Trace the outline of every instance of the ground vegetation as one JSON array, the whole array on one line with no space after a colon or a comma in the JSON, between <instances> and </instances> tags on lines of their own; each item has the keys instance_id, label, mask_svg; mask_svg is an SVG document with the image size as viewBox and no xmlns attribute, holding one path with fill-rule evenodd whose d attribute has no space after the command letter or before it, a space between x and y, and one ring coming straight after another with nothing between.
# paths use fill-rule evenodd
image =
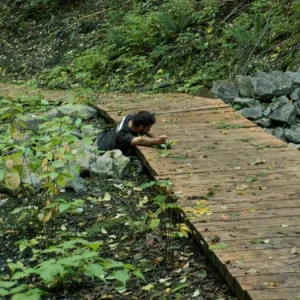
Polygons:
<instances>
[{"instance_id":1,"label":"ground vegetation","mask_svg":"<svg viewBox=\"0 0 300 300\"><path fill-rule=\"evenodd\" d=\"M214 80L232 78L237 74L249 75L261 70L295 70L300 63L299 50L299 19L300 4L299 0L287 1L256 0L234 1L208 1L184 0L166 1L150 0L120 1L114 0L108 1L17 0L5 2L1 15L2 47L3 51L0 56L1 78L30 79L35 74L35 80L39 85L54 88L68 88L76 86L90 87L102 91L140 91L158 89L165 89L197 93L204 88L209 88Z\"/></svg>"}]
</instances>

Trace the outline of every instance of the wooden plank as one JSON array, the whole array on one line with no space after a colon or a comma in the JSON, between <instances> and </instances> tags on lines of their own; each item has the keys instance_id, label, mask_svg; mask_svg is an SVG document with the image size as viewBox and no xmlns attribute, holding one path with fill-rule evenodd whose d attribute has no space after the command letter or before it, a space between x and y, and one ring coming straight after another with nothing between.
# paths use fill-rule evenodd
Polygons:
<instances>
[{"instance_id":1,"label":"wooden plank","mask_svg":"<svg viewBox=\"0 0 300 300\"><path fill-rule=\"evenodd\" d=\"M229 220L225 221L223 220L211 222L201 222L201 218L193 220L193 224L198 231L201 232L205 231L216 232L221 229L224 231L230 231L238 229L242 229L261 228L268 228L272 226L277 227L281 227L284 225L293 226L297 226L300 221L300 216L294 216L279 217L275 217L256 219L250 219L246 221L241 222L237 220Z\"/></svg>"},{"instance_id":2,"label":"wooden plank","mask_svg":"<svg viewBox=\"0 0 300 300\"><path fill-rule=\"evenodd\" d=\"M277 226L273 226L261 228L257 229L258 228L239 229L235 228L231 228L231 230L224 230L220 229L215 231L210 230L206 231L205 229L201 231L201 239L207 240L211 240L216 233L220 239L221 244L223 242L227 243L228 241L245 240L266 240L271 238L284 237L293 237L295 240L300 237L300 225L292 225L284 224L288 227Z\"/></svg>"},{"instance_id":3,"label":"wooden plank","mask_svg":"<svg viewBox=\"0 0 300 300\"><path fill-rule=\"evenodd\" d=\"M250 299L265 300L295 300L300 299L300 289L297 285L297 287L283 288L282 287L277 289L264 289L263 292L260 290L254 290L248 291Z\"/></svg>"},{"instance_id":4,"label":"wooden plank","mask_svg":"<svg viewBox=\"0 0 300 300\"><path fill-rule=\"evenodd\" d=\"M256 125L245 119L222 101L182 95L171 97L160 95L151 95L141 96L133 94L132 95L102 99L101 107L110 112L110 116L116 120L120 120L123 114L145 108L156 113L157 122L152 131L157 134L167 134L170 140L177 141L173 149L163 150L139 147L140 155L154 177L158 180L171 179L173 186L170 190L178 195L180 204L195 237L240 299L293 299L298 296L300 291L298 254L296 249L300 247L300 213L298 208L300 203L300 156L297 150L267 133ZM202 205L209 209L208 213L201 215L191 214L191 209L207 196L208 200ZM226 249L210 250L217 236L220 240L219 244L227 244ZM250 163L257 159L266 163L255 165ZM250 269L257 271L251 274ZM208 196L211 191L215 193Z\"/></svg>"}]
</instances>

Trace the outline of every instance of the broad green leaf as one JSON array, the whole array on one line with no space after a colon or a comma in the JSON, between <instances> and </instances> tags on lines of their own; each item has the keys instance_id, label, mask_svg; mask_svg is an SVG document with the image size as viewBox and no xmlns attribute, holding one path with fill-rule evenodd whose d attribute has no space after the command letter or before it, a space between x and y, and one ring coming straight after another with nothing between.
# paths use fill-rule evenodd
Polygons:
<instances>
[{"instance_id":1,"label":"broad green leaf","mask_svg":"<svg viewBox=\"0 0 300 300\"><path fill-rule=\"evenodd\" d=\"M0 172L0 181L3 181L4 179L4 170L1 169Z\"/></svg>"},{"instance_id":2,"label":"broad green leaf","mask_svg":"<svg viewBox=\"0 0 300 300\"><path fill-rule=\"evenodd\" d=\"M19 293L27 289L28 289L28 285L27 284L24 284L20 285L10 290L10 293L13 294Z\"/></svg>"},{"instance_id":3,"label":"broad green leaf","mask_svg":"<svg viewBox=\"0 0 300 300\"><path fill-rule=\"evenodd\" d=\"M62 249L66 249L75 248L73 247L77 244L80 244L85 245L89 243L89 242L83 239L75 239L73 240L68 241L64 242L61 246L64 248Z\"/></svg>"},{"instance_id":4,"label":"broad green leaf","mask_svg":"<svg viewBox=\"0 0 300 300\"><path fill-rule=\"evenodd\" d=\"M132 274L136 277L142 279L144 281L146 281L144 275L139 271L133 271Z\"/></svg>"},{"instance_id":5,"label":"broad green leaf","mask_svg":"<svg viewBox=\"0 0 300 300\"><path fill-rule=\"evenodd\" d=\"M47 100L43 99L42 98L41 103L44 105L49 105L49 102Z\"/></svg>"},{"instance_id":6,"label":"broad green leaf","mask_svg":"<svg viewBox=\"0 0 300 300\"><path fill-rule=\"evenodd\" d=\"M136 267L134 265L130 264L124 264L124 268L132 271L136 270Z\"/></svg>"},{"instance_id":7,"label":"broad green leaf","mask_svg":"<svg viewBox=\"0 0 300 300\"><path fill-rule=\"evenodd\" d=\"M86 145L91 145L95 142L94 141L92 137L87 137L83 138L82 142Z\"/></svg>"},{"instance_id":8,"label":"broad green leaf","mask_svg":"<svg viewBox=\"0 0 300 300\"><path fill-rule=\"evenodd\" d=\"M91 277L96 277L102 280L105 280L105 277L106 273L101 265L97 264L90 264L86 266L86 270L85 275Z\"/></svg>"},{"instance_id":9,"label":"broad green leaf","mask_svg":"<svg viewBox=\"0 0 300 300\"><path fill-rule=\"evenodd\" d=\"M60 174L58 172L54 171L50 173L49 176L52 180L56 179Z\"/></svg>"},{"instance_id":10,"label":"broad green leaf","mask_svg":"<svg viewBox=\"0 0 300 300\"><path fill-rule=\"evenodd\" d=\"M29 290L25 293L21 293L15 294L12 298L12 300L39 300L42 293L42 291L40 289L36 288L35 289L31 289Z\"/></svg>"},{"instance_id":11,"label":"broad green leaf","mask_svg":"<svg viewBox=\"0 0 300 300\"><path fill-rule=\"evenodd\" d=\"M71 205L68 203L61 203L63 204L59 204L58 208L60 213L62 213L68 209L69 209Z\"/></svg>"},{"instance_id":12,"label":"broad green leaf","mask_svg":"<svg viewBox=\"0 0 300 300\"><path fill-rule=\"evenodd\" d=\"M190 285L186 283L182 283L177 285L176 286L173 290L172 288L172 292L177 292L177 291L185 288L189 286Z\"/></svg>"},{"instance_id":13,"label":"broad green leaf","mask_svg":"<svg viewBox=\"0 0 300 300\"><path fill-rule=\"evenodd\" d=\"M230 246L229 245L225 243L221 244L223 243L219 244L212 245L208 248L211 250L217 250L226 249Z\"/></svg>"},{"instance_id":14,"label":"broad green leaf","mask_svg":"<svg viewBox=\"0 0 300 300\"><path fill-rule=\"evenodd\" d=\"M59 168L64 167L64 162L62 160L58 160L54 162L53 163L52 165L56 168Z\"/></svg>"},{"instance_id":15,"label":"broad green leaf","mask_svg":"<svg viewBox=\"0 0 300 300\"><path fill-rule=\"evenodd\" d=\"M16 281L0 281L0 287L3 288L10 288L14 286L19 282Z\"/></svg>"},{"instance_id":16,"label":"broad green leaf","mask_svg":"<svg viewBox=\"0 0 300 300\"><path fill-rule=\"evenodd\" d=\"M66 182L63 175L62 174L58 174L60 175L57 177L57 182L60 187L64 187L66 184Z\"/></svg>"},{"instance_id":17,"label":"broad green leaf","mask_svg":"<svg viewBox=\"0 0 300 300\"><path fill-rule=\"evenodd\" d=\"M155 230L159 225L160 223L160 219L156 218L158 219L153 219L150 224L149 227L149 229Z\"/></svg>"},{"instance_id":18,"label":"broad green leaf","mask_svg":"<svg viewBox=\"0 0 300 300\"><path fill-rule=\"evenodd\" d=\"M68 257L62 258L58 260L57 259L57 264L71 266L78 266L83 259L86 259L94 257L98 255L96 252L85 252L84 254L80 255L75 255Z\"/></svg>"},{"instance_id":19,"label":"broad green leaf","mask_svg":"<svg viewBox=\"0 0 300 300\"><path fill-rule=\"evenodd\" d=\"M95 243L90 243L86 245L89 246L93 251L97 251L99 247L103 245L103 242L93 242Z\"/></svg>"},{"instance_id":20,"label":"broad green leaf","mask_svg":"<svg viewBox=\"0 0 300 300\"><path fill-rule=\"evenodd\" d=\"M66 135L68 136L64 136L64 141L66 141L70 143L71 142L75 142L79 139L75 136L73 135Z\"/></svg>"},{"instance_id":21,"label":"broad green leaf","mask_svg":"<svg viewBox=\"0 0 300 300\"><path fill-rule=\"evenodd\" d=\"M12 273L15 273L13 272L17 269L22 269L24 266L22 262L19 261L15 263L9 263L7 264Z\"/></svg>"},{"instance_id":22,"label":"broad green leaf","mask_svg":"<svg viewBox=\"0 0 300 300\"><path fill-rule=\"evenodd\" d=\"M48 263L43 265L37 270L37 274L39 274L45 282L47 284L51 282L51 281L55 279L56 275L61 274L64 272L64 268L61 264L53 263Z\"/></svg>"},{"instance_id":23,"label":"broad green leaf","mask_svg":"<svg viewBox=\"0 0 300 300\"><path fill-rule=\"evenodd\" d=\"M29 274L28 274L24 272L17 272L12 276L12 280L16 280L27 277Z\"/></svg>"},{"instance_id":24,"label":"broad green leaf","mask_svg":"<svg viewBox=\"0 0 300 300\"><path fill-rule=\"evenodd\" d=\"M104 268L106 269L119 268L124 266L125 265L121 262L117 262L117 261L112 260L110 261L105 262Z\"/></svg>"},{"instance_id":25,"label":"broad green leaf","mask_svg":"<svg viewBox=\"0 0 300 300\"><path fill-rule=\"evenodd\" d=\"M0 288L0 296L6 296L10 294L11 293L7 290L2 288Z\"/></svg>"},{"instance_id":26,"label":"broad green leaf","mask_svg":"<svg viewBox=\"0 0 300 300\"><path fill-rule=\"evenodd\" d=\"M129 279L128 270L116 270L118 271L114 271L111 275L113 277L117 280L121 282L125 285L128 279Z\"/></svg>"},{"instance_id":27,"label":"broad green leaf","mask_svg":"<svg viewBox=\"0 0 300 300\"><path fill-rule=\"evenodd\" d=\"M82 123L82 119L78 118L77 118L75 122L75 125L78 126Z\"/></svg>"}]
</instances>

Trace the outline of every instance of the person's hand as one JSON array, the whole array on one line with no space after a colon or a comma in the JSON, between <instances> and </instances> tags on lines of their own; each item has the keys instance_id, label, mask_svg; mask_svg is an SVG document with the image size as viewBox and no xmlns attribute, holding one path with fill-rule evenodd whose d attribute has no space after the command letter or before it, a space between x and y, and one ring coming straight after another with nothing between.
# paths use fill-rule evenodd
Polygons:
<instances>
[{"instance_id":1,"label":"person's hand","mask_svg":"<svg viewBox=\"0 0 300 300\"><path fill-rule=\"evenodd\" d=\"M167 138L167 136L166 135L162 135L157 138L158 142L158 144L164 144L166 142Z\"/></svg>"}]
</instances>

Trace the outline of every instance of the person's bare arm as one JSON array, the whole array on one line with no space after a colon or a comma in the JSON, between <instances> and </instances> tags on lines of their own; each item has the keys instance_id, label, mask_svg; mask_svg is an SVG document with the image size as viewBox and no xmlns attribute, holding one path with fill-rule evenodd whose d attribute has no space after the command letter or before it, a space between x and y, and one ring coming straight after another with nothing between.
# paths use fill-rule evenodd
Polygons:
<instances>
[{"instance_id":1,"label":"person's bare arm","mask_svg":"<svg viewBox=\"0 0 300 300\"><path fill-rule=\"evenodd\" d=\"M142 146L151 146L156 145L163 144L166 142L167 136L165 135L163 135L156 138L154 138L147 136L141 136L133 138L133 139L131 142L131 146L137 146L135 145Z\"/></svg>"},{"instance_id":2,"label":"person's bare arm","mask_svg":"<svg viewBox=\"0 0 300 300\"><path fill-rule=\"evenodd\" d=\"M150 131L146 134L148 137L155 138L155 135L151 132Z\"/></svg>"}]
</instances>

